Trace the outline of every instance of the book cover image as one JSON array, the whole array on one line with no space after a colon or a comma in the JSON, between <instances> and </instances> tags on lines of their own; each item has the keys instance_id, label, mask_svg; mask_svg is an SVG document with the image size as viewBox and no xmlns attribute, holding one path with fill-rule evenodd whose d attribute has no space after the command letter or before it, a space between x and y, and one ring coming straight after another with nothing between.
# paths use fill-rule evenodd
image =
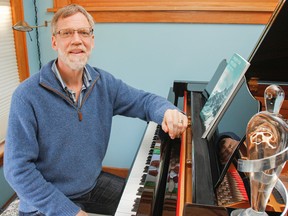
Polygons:
<instances>
[{"instance_id":1,"label":"book cover image","mask_svg":"<svg viewBox=\"0 0 288 216\"><path fill-rule=\"evenodd\" d=\"M240 87L240 83L245 73L250 65L251 64L238 54L235 53L228 62L220 78L211 93L211 94L207 100L200 113L203 123L205 127L205 131L202 136L202 138L206 138L209 133L213 131L213 127L219 120L221 118L224 111L228 104L236 93Z\"/></svg>"}]
</instances>

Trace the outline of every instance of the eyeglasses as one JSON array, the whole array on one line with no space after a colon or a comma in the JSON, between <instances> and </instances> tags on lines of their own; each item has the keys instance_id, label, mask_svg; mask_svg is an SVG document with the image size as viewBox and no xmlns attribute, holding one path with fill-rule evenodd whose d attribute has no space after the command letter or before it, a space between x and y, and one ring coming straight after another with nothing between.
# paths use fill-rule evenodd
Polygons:
<instances>
[{"instance_id":1,"label":"eyeglasses","mask_svg":"<svg viewBox=\"0 0 288 216\"><path fill-rule=\"evenodd\" d=\"M76 32L77 32L79 36L83 38L87 38L91 36L93 33L93 29L90 27L84 27L86 28L73 29L67 28L69 29L64 29L60 30L53 35L59 34L60 36L60 37L64 38L68 38L73 36L75 31Z\"/></svg>"}]
</instances>

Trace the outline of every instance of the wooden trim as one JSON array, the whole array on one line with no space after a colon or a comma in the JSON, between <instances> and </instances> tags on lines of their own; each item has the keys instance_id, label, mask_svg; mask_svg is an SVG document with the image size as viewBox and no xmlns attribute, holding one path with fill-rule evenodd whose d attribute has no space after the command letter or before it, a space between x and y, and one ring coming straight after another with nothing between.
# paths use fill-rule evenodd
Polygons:
<instances>
[{"instance_id":1,"label":"wooden trim","mask_svg":"<svg viewBox=\"0 0 288 216\"><path fill-rule=\"evenodd\" d=\"M13 31L15 44L17 63L18 64L19 78L21 83L24 80L29 77L29 71L28 56L26 40L26 34L25 32ZM12 11L12 20L13 24L21 20L24 20L24 11L23 4L22 0L10 0L11 7Z\"/></svg>"},{"instance_id":2,"label":"wooden trim","mask_svg":"<svg viewBox=\"0 0 288 216\"><path fill-rule=\"evenodd\" d=\"M1 209L5 209L17 198L17 194L15 192L9 199L1 208Z\"/></svg>"},{"instance_id":3,"label":"wooden trim","mask_svg":"<svg viewBox=\"0 0 288 216\"><path fill-rule=\"evenodd\" d=\"M121 168L111 167L104 166L103 168L102 166L102 170L106 172L111 173L118 176L125 178L127 178L129 173L129 169L125 168Z\"/></svg>"},{"instance_id":4,"label":"wooden trim","mask_svg":"<svg viewBox=\"0 0 288 216\"><path fill-rule=\"evenodd\" d=\"M159 0L158 1L152 0L141 1L137 0L86 0L54 0L54 7L46 9L49 12L55 12L60 8L71 3L79 4L86 8L86 10L92 14L96 22L105 23L138 22L155 22L166 23L170 22L175 23L214 23L237 24L265 24L269 21L270 17L278 2L278 0L235 0L228 1L210 0Z\"/></svg>"}]
</instances>

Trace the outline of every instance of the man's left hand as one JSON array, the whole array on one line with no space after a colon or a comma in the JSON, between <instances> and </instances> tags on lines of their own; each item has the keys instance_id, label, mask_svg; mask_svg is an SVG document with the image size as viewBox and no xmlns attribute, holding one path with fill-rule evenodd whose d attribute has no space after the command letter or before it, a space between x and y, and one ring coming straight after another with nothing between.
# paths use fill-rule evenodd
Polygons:
<instances>
[{"instance_id":1,"label":"man's left hand","mask_svg":"<svg viewBox=\"0 0 288 216\"><path fill-rule=\"evenodd\" d=\"M164 132L168 133L172 140L173 139L179 137L186 129L188 125L188 120L187 116L175 109L173 110L169 109L165 112L164 117L162 123L162 128Z\"/></svg>"}]
</instances>

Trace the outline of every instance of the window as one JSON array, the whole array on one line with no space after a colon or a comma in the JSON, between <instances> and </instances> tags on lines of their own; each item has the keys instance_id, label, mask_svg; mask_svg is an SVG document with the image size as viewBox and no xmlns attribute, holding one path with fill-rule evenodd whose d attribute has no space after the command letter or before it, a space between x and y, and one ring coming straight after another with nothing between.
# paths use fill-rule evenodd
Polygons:
<instances>
[{"instance_id":1,"label":"window","mask_svg":"<svg viewBox=\"0 0 288 216\"><path fill-rule=\"evenodd\" d=\"M22 32L18 32L14 31L14 38L13 36L11 26L18 21L24 19L23 4L22 0L4 0L0 0L0 12L1 16L0 25L0 36L1 34L0 45L1 58L0 65L0 92L1 90L0 99L0 118L1 122L0 127L0 168L3 164L4 144L4 138L6 133L7 123L3 122L2 118L7 120L8 115L9 105L8 106L8 110L4 110L5 106L7 109L7 104L11 104L6 100L10 101L11 93L7 98L7 93L8 89L12 90L5 85L10 84L7 79L12 77L12 75L7 77L7 73L4 74L4 68L7 68L10 63L16 59L17 61L17 66L18 70L13 71L13 76L15 79L14 81L19 83L19 80L22 81L29 77L29 71L27 50L26 41L26 35ZM10 52L13 52L13 54L7 62L5 60ZM17 71L19 77L17 77ZM6 31L8 32L6 36Z\"/></svg>"},{"instance_id":2,"label":"window","mask_svg":"<svg viewBox=\"0 0 288 216\"><path fill-rule=\"evenodd\" d=\"M0 12L1 16L0 23L0 33L1 37L0 44L1 55L0 62L0 93L1 91L0 98L0 120L1 124L0 131L0 144L4 141L6 133L10 104L11 100L11 96L13 92L20 82L19 77L14 40L13 31L11 27L12 25L12 14L11 9L10 0L1 0L0 5Z\"/></svg>"}]
</instances>

